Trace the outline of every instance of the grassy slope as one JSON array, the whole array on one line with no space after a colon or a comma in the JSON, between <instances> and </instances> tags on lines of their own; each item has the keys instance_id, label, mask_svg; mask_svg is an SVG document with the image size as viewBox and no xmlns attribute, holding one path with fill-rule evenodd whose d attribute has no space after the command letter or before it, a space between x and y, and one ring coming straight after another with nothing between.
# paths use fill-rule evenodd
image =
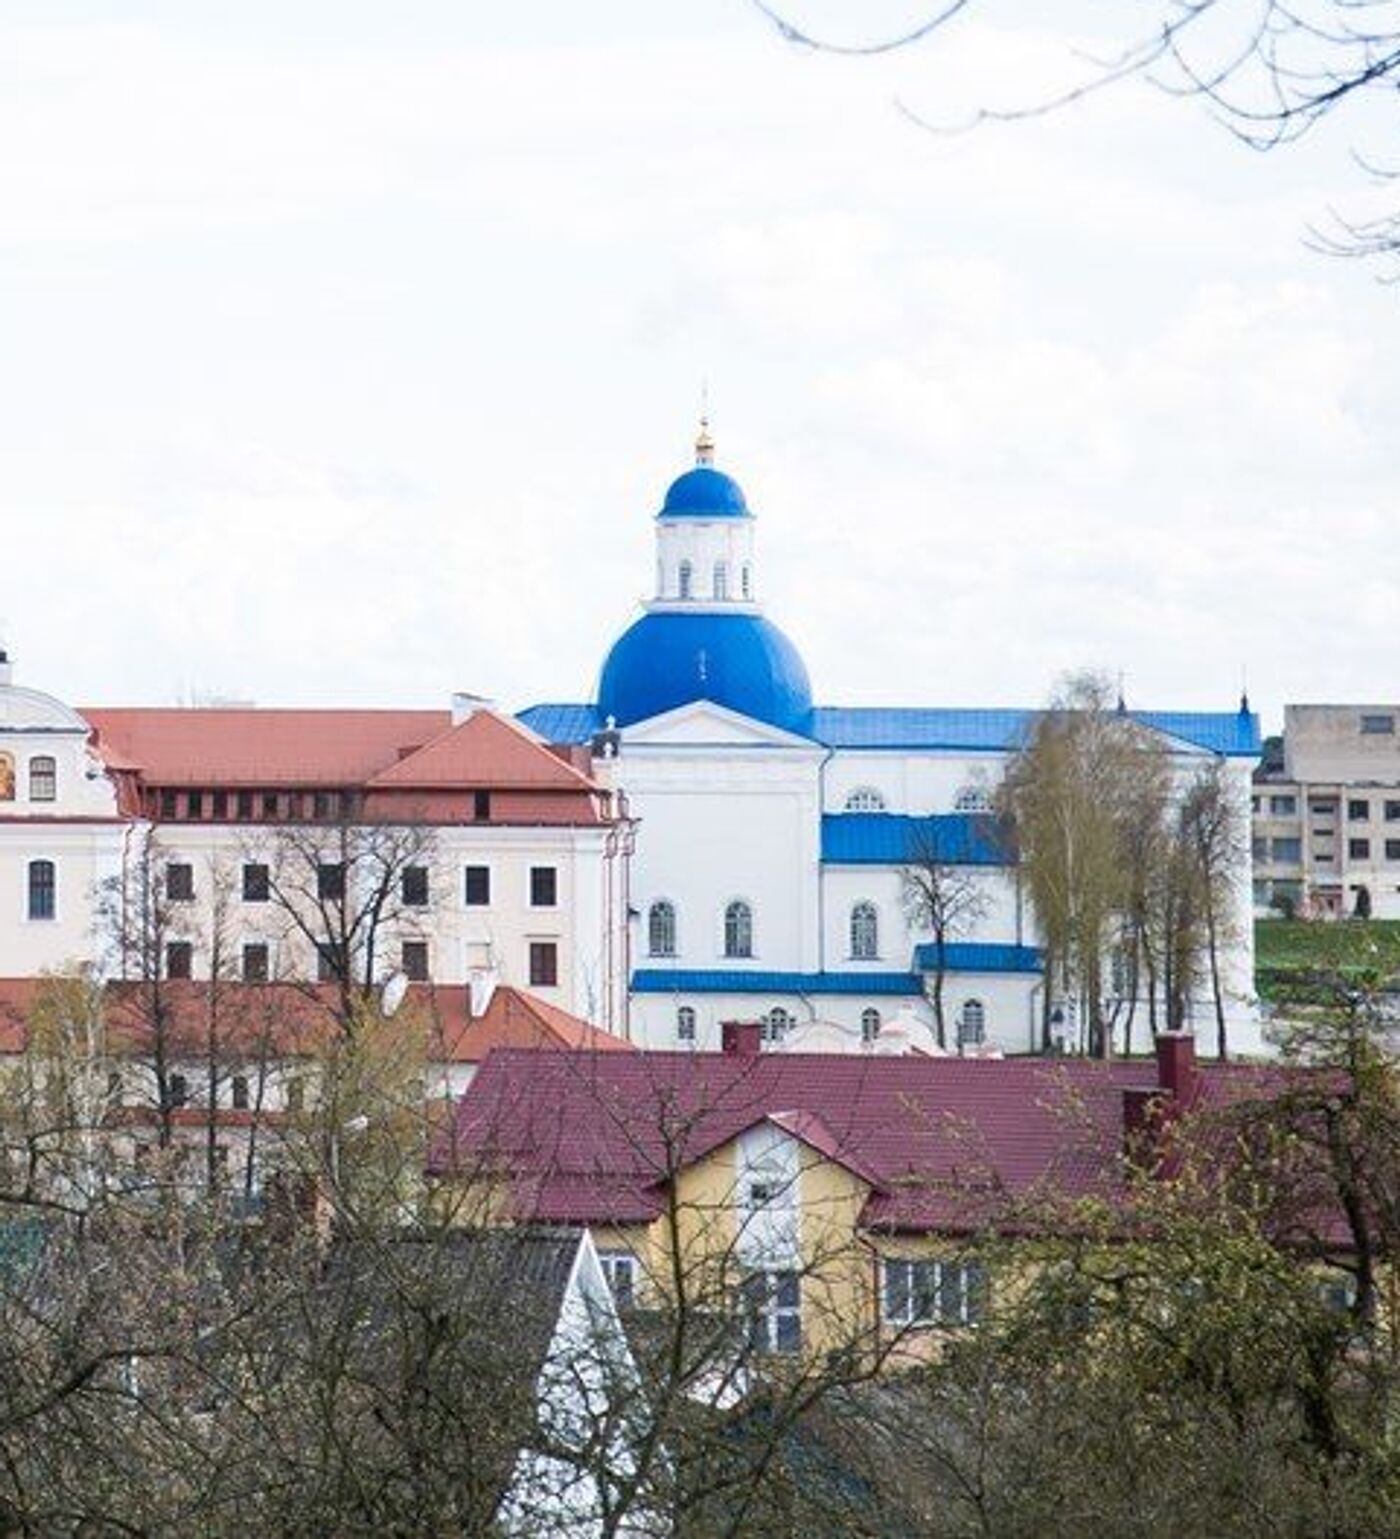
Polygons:
<instances>
[{"instance_id":1,"label":"grassy slope","mask_svg":"<svg viewBox=\"0 0 1400 1539\"><path fill-rule=\"evenodd\" d=\"M1311 973L1327 973L1340 976L1376 971L1387 977L1400 973L1400 921L1317 921L1259 920L1255 924L1256 972L1260 991L1265 997Z\"/></svg>"}]
</instances>

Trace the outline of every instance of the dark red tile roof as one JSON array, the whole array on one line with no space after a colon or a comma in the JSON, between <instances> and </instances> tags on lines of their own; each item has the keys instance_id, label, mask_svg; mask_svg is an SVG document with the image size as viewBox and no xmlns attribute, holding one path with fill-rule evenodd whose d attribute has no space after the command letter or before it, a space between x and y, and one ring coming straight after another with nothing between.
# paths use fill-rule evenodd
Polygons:
<instances>
[{"instance_id":1,"label":"dark red tile roof","mask_svg":"<svg viewBox=\"0 0 1400 1539\"><path fill-rule=\"evenodd\" d=\"M1116 1197L1122 1191L1125 1089L1151 1090L1159 1084L1155 1062L1024 1059L990 1060L852 1055L653 1053L586 1058L498 1052L487 1061L460 1103L451 1139L434 1152L438 1172L489 1167L513 1172L516 1216L558 1222L640 1222L658 1214L668 1176L766 1118L857 1173L872 1188L860 1221L864 1226L915 1230L977 1228L994 1206L1048 1192L1059 1198ZM1202 1065L1197 1101L1213 1105L1278 1088L1281 1070Z\"/></svg>"}]
</instances>

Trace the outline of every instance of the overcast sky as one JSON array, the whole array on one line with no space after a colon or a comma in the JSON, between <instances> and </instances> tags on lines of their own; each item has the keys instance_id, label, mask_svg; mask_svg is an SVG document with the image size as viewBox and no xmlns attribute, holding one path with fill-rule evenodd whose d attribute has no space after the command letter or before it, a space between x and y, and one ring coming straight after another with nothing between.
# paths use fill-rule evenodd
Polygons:
<instances>
[{"instance_id":1,"label":"overcast sky","mask_svg":"<svg viewBox=\"0 0 1400 1539\"><path fill-rule=\"evenodd\" d=\"M1341 132L1271 158L1240 148L1200 112L1131 87L1051 119L950 137L920 131L893 103L951 122L978 100L1029 99L1065 74L1064 37L1008 23L1009 4L893 60L817 58L786 46L745 0L440 0L171 0L164 4L0 0L0 616L22 680L83 704L160 703L216 694L272 704L436 704L465 688L510 705L590 697L601 659L651 586L653 517L668 480L689 463L702 380L708 380L720 464L739 478L759 516L760 592L804 654L822 703L1015 705L1040 702L1062 671L1091 664L1125 674L1130 704L1232 707L1244 668L1269 725L1287 699L1397 699L1396 454L1400 439L1400 292L1303 247L1304 227L1358 191ZM871 33L918 8L868 0Z\"/></svg>"}]
</instances>

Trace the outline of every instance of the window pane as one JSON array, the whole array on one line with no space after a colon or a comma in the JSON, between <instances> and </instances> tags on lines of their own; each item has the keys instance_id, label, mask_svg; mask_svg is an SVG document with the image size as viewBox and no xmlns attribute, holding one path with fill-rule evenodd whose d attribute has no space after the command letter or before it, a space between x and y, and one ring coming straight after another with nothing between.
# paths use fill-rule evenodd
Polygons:
<instances>
[{"instance_id":1,"label":"window pane","mask_svg":"<svg viewBox=\"0 0 1400 1539\"><path fill-rule=\"evenodd\" d=\"M192 901L194 897L194 871L192 865L184 863L169 863L166 868L166 897L173 901Z\"/></svg>"},{"instance_id":2,"label":"window pane","mask_svg":"<svg viewBox=\"0 0 1400 1539\"><path fill-rule=\"evenodd\" d=\"M243 948L243 962L242 973L244 981L255 983L267 982L269 972L269 951L266 944L258 943L248 943Z\"/></svg>"},{"instance_id":3,"label":"window pane","mask_svg":"<svg viewBox=\"0 0 1400 1539\"><path fill-rule=\"evenodd\" d=\"M317 869L318 897L323 901L340 901L344 896L344 866L339 863L320 864Z\"/></svg>"},{"instance_id":4,"label":"window pane","mask_svg":"<svg viewBox=\"0 0 1400 1539\"><path fill-rule=\"evenodd\" d=\"M482 865L474 865L465 867L465 903L469 906L488 906L490 902L490 868Z\"/></svg>"},{"instance_id":5,"label":"window pane","mask_svg":"<svg viewBox=\"0 0 1400 1539\"><path fill-rule=\"evenodd\" d=\"M530 902L533 907L552 907L556 905L556 871L554 867L532 867L530 874Z\"/></svg>"},{"instance_id":6,"label":"window pane","mask_svg":"<svg viewBox=\"0 0 1400 1539\"><path fill-rule=\"evenodd\" d=\"M28 874L28 918L35 920L49 920L55 918L56 902L56 870L53 862L44 860L30 862Z\"/></svg>"},{"instance_id":7,"label":"window pane","mask_svg":"<svg viewBox=\"0 0 1400 1539\"><path fill-rule=\"evenodd\" d=\"M404 869L402 876L402 897L404 905L419 907L429 905L429 873L426 866L411 866Z\"/></svg>"},{"instance_id":8,"label":"window pane","mask_svg":"<svg viewBox=\"0 0 1400 1539\"><path fill-rule=\"evenodd\" d=\"M32 801L51 801L56 799L56 762L53 757L44 755L32 758L29 762L30 785L29 796Z\"/></svg>"},{"instance_id":9,"label":"window pane","mask_svg":"<svg viewBox=\"0 0 1400 1539\"><path fill-rule=\"evenodd\" d=\"M244 864L242 872L242 894L245 902L266 902L269 897L269 867L264 864Z\"/></svg>"},{"instance_id":10,"label":"window pane","mask_svg":"<svg viewBox=\"0 0 1400 1539\"><path fill-rule=\"evenodd\" d=\"M529 948L529 977L531 986L552 987L557 985L557 948L554 942L531 942Z\"/></svg>"}]
</instances>

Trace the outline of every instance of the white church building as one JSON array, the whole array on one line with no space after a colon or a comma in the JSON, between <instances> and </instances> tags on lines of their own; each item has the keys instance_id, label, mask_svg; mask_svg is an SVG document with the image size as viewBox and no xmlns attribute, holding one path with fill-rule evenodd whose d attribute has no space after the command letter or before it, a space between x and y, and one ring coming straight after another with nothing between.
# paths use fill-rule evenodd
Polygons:
<instances>
[{"instance_id":1,"label":"white church building","mask_svg":"<svg viewBox=\"0 0 1400 1539\"><path fill-rule=\"evenodd\" d=\"M759 1018L773 1047L930 1046L930 936L911 929L902 904L902 871L930 839L983 895L980 916L945 952L944 1008L950 1047L1014 1052L1040 1049L1047 1014L1072 1050L1077 1029L1069 1002L1046 1001L1034 923L990 808L1007 759L1024 741L1036 713L1012 709L855 708L815 705L804 661L786 635L762 611L753 514L738 483L713 465L713 442L702 426L694 466L672 482L656 520L656 595L608 652L594 702L539 704L519 719L553 745L592 746L638 821L630 888L630 1035L643 1046L719 1048L722 1021ZM1257 717L1242 708L1218 713L1133 711L1185 772L1211 757L1225 762L1247 827L1251 772L1260 755ZM1239 882L1239 939L1226 960L1232 1050L1248 1052L1261 1044L1254 995L1248 871Z\"/></svg>"}]
</instances>

